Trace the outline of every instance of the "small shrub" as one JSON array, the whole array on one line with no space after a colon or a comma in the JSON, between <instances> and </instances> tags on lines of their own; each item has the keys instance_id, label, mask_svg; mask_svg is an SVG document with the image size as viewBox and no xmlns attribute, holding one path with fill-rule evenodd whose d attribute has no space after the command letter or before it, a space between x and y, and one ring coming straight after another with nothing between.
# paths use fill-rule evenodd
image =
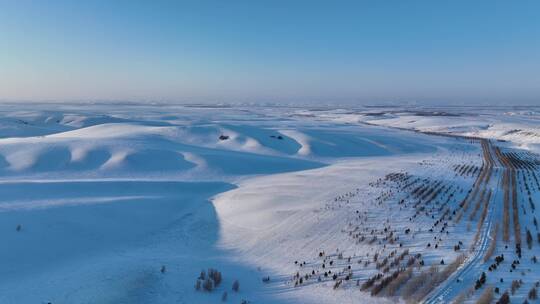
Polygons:
<instances>
[{"instance_id":1,"label":"small shrub","mask_svg":"<svg viewBox=\"0 0 540 304\"><path fill-rule=\"evenodd\" d=\"M489 288L486 288L477 301L476 304L489 304L492 302L493 298L493 288L491 287L487 287Z\"/></svg>"},{"instance_id":2,"label":"small shrub","mask_svg":"<svg viewBox=\"0 0 540 304\"><path fill-rule=\"evenodd\" d=\"M239 291L239 287L240 285L238 280L236 280L233 282L232 289L233 291L237 292Z\"/></svg>"},{"instance_id":3,"label":"small shrub","mask_svg":"<svg viewBox=\"0 0 540 304\"><path fill-rule=\"evenodd\" d=\"M204 281L203 286L204 290L210 292L213 290L214 286L213 281L209 278L208 278Z\"/></svg>"},{"instance_id":4,"label":"small shrub","mask_svg":"<svg viewBox=\"0 0 540 304\"><path fill-rule=\"evenodd\" d=\"M216 269L210 268L208 270L208 277L212 279L215 286L215 287L219 286L222 280L222 276L221 272L217 271Z\"/></svg>"},{"instance_id":5,"label":"small shrub","mask_svg":"<svg viewBox=\"0 0 540 304\"><path fill-rule=\"evenodd\" d=\"M483 284L485 284L486 280L486 276L485 272L482 272L480 279L480 282Z\"/></svg>"},{"instance_id":6,"label":"small shrub","mask_svg":"<svg viewBox=\"0 0 540 304\"><path fill-rule=\"evenodd\" d=\"M510 302L510 297L507 291L504 293L503 294L496 303L497 304L509 304Z\"/></svg>"},{"instance_id":7,"label":"small shrub","mask_svg":"<svg viewBox=\"0 0 540 304\"><path fill-rule=\"evenodd\" d=\"M518 280L513 280L511 286L511 294L514 295L517 289L519 289L521 285L521 282Z\"/></svg>"},{"instance_id":8,"label":"small shrub","mask_svg":"<svg viewBox=\"0 0 540 304\"><path fill-rule=\"evenodd\" d=\"M390 283L386 288L385 290L387 295L392 296L396 294L397 290L409 280L412 276L412 267L409 267L406 271L399 273L399 274L396 279L391 282Z\"/></svg>"},{"instance_id":9,"label":"small shrub","mask_svg":"<svg viewBox=\"0 0 540 304\"><path fill-rule=\"evenodd\" d=\"M366 281L362 284L360 290L364 291L372 287L376 281L382 278L382 274L379 273L379 274L373 276Z\"/></svg>"},{"instance_id":10,"label":"small shrub","mask_svg":"<svg viewBox=\"0 0 540 304\"><path fill-rule=\"evenodd\" d=\"M476 280L474 288L477 290L477 289L481 288L486 281L486 276L485 272L482 272L481 277L477 280Z\"/></svg>"},{"instance_id":11,"label":"small shrub","mask_svg":"<svg viewBox=\"0 0 540 304\"><path fill-rule=\"evenodd\" d=\"M528 295L528 299L532 300L536 300L538 298L537 294L537 290L536 287L534 287L529 291Z\"/></svg>"}]
</instances>

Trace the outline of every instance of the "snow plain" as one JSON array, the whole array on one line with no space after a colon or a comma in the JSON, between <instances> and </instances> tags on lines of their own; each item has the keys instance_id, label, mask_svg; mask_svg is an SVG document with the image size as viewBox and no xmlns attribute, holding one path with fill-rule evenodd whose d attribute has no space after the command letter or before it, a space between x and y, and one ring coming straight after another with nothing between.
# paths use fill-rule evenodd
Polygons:
<instances>
[{"instance_id":1,"label":"snow plain","mask_svg":"<svg viewBox=\"0 0 540 304\"><path fill-rule=\"evenodd\" d=\"M443 181L455 193L453 207L463 199L474 182L473 176L459 176L453 168L459 164L482 165L480 145L453 137L424 134L418 131L474 136L504 140L501 145L535 151L540 149L539 113L531 110L502 109L470 116L461 109L350 109L244 106L105 104L7 104L0 106L0 234L5 245L0 254L0 303L220 303L223 291L227 291L229 303L342 303L395 302L404 300L397 296L375 297L355 286L378 272L374 264L361 266L376 253L384 255L403 246L413 253L421 253L426 264L436 264L442 259L450 262L460 254L452 248L459 240L469 247L476 231L465 224L450 225L437 250L424 247L433 238L431 217L421 218L400 202L403 198L384 177L400 171L424 179ZM310 280L309 284L294 287L294 273L301 271L320 271L321 261L316 255L322 251L345 255L359 260L350 281L334 290L334 282ZM361 243L352 240L347 230L356 219L360 213L364 227L390 227L398 232L410 228L414 234L400 237L403 244ZM195 291L194 285L200 271L211 266L223 272L224 282L212 292ZM230 286L237 278L240 282L240 292L232 292ZM336 260L336 270L346 265ZM295 262L307 262L301 269Z\"/></svg>"}]
</instances>

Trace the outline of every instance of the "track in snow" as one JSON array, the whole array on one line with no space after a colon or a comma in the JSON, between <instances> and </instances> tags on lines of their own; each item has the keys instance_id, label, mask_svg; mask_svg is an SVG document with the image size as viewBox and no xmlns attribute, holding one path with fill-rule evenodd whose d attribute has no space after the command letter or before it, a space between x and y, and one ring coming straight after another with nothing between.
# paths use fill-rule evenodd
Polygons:
<instances>
[{"instance_id":1,"label":"track in snow","mask_svg":"<svg viewBox=\"0 0 540 304\"><path fill-rule=\"evenodd\" d=\"M491 229L493 216L495 212L495 208L501 205L496 203L498 197L498 192L502 185L500 173L496 183L492 182L484 186L494 189L494 193L489 203L489 209L487 218L483 225L479 239L473 246L471 255L467 257L463 265L436 289L427 295L423 303L429 304L433 303L447 303L454 298L461 292L470 288L479 274L474 272L479 266L484 263L483 258L488 250L491 239L490 233ZM489 143L489 156L492 160L496 158L493 155L493 147ZM508 169L502 162L503 170Z\"/></svg>"}]
</instances>

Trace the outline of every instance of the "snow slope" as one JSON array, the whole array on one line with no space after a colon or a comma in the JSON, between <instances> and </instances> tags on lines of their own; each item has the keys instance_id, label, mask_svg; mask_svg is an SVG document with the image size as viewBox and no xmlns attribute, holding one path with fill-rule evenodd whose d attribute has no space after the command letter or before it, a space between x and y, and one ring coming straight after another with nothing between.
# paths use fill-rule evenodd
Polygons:
<instances>
[{"instance_id":1,"label":"snow slope","mask_svg":"<svg viewBox=\"0 0 540 304\"><path fill-rule=\"evenodd\" d=\"M357 303L359 298L366 303L369 295L356 289L353 281L334 291L331 282L294 287L290 277L299 269L293 261L306 261L314 268L319 262L314 255L321 250L360 257L376 252L389 253L374 245L352 244L344 230L356 211L366 216L365 225L391 224L401 230L408 226L414 230L414 238L404 238L405 246L415 252L423 252L425 261L429 263L456 258L451 245L461 239L468 245L473 233L462 226L449 227L452 232L438 250L425 250L424 245L434 236L426 231L431 219L421 219L409 225L412 214L399 204L401 197L393 196L384 204L373 205L391 187L384 183L378 186L372 183L390 173L407 172L419 178L442 180L451 185L460 199L474 181L471 176L458 177L451 167L464 161L472 165L479 165L478 146L451 138L393 129L386 126L403 128L404 120L414 119L393 113L384 119L353 110L317 110L301 108L109 104L0 104L0 236L9 247L0 252L0 303L219 303L224 290L228 292L228 302L237 303L244 299L256 303ZM217 268L224 274L223 282L212 294L194 289L200 269ZM416 129L448 131L450 123L438 119L415 124ZM363 282L377 271L372 266L355 269L354 279ZM372 297L371 302L396 302L398 298ZM240 279L240 293L233 292L230 287L235 279ZM519 123L534 125L534 119L519 118ZM477 134L470 127L459 134ZM270 276L270 283L261 281L264 276ZM352 194L348 199L335 198Z\"/></svg>"}]
</instances>

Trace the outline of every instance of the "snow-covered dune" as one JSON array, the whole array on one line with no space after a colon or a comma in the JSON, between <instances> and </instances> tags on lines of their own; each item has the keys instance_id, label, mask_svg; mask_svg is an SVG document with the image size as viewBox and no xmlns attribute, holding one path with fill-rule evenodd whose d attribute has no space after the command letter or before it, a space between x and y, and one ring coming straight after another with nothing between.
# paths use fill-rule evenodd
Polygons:
<instances>
[{"instance_id":1,"label":"snow-covered dune","mask_svg":"<svg viewBox=\"0 0 540 304\"><path fill-rule=\"evenodd\" d=\"M483 109L472 109L465 111L459 108L453 108L456 114L448 115L411 112L405 112L394 114L390 116L373 117L369 116L358 119L372 124L431 132L436 132L481 137L508 141L519 147L528 149L532 151L539 152L538 147L540 144L540 112L534 111L507 111L503 109L498 111L491 111Z\"/></svg>"},{"instance_id":2,"label":"snow-covered dune","mask_svg":"<svg viewBox=\"0 0 540 304\"><path fill-rule=\"evenodd\" d=\"M359 255L373 254L375 249L366 245L351 245L350 236L345 233L346 221L360 214L377 226L388 225L390 217L401 231L410 224L416 237L405 244L412 250L421 251L433 235L427 232L428 219L409 224L414 216L395 200L386 205L372 205L387 189L376 186L389 173L412 174L418 180L437 179L451 185L456 201L465 197L467 187L473 184L472 169L481 166L480 149L475 143L403 130L409 129L509 139L513 145L540 146L535 137L535 115L505 114L502 124L493 114L470 122L465 116L429 116L397 111L382 114L367 110L298 109L271 107L226 107L127 105L106 105L31 104L0 106L0 196L0 237L6 245L0 253L0 303L219 303L223 292L228 292L228 302L275 303L358 303L359 296L365 302L389 302L385 297L370 298L351 282L334 291L331 283L312 284L296 289L290 278L300 267L294 261L312 261L320 250L338 250ZM472 234L468 228L451 226L450 230L457 233L446 238L448 243L441 250L425 253L424 260L429 263L457 257L450 244L459 240L469 244ZM210 293L195 290L194 286L201 269L216 268L223 273L223 283ZM355 266L357 284L374 274L375 268ZM230 291L235 279L240 280L240 292Z\"/></svg>"},{"instance_id":3,"label":"snow-covered dune","mask_svg":"<svg viewBox=\"0 0 540 304\"><path fill-rule=\"evenodd\" d=\"M369 186L370 182L398 169L404 171L418 171L418 161L430 156L418 154L409 156L369 157L358 160L345 160L320 169L258 177L238 184L238 188L218 195L214 201L221 231L220 244L223 248L235 250L238 254L237 260L249 261L250 265L267 268L269 272L278 277L287 274L291 276L283 278L282 284L288 287L279 299L292 299L300 303L358 303L360 297L363 303L394 303L399 299L371 298L369 294L360 292L352 285L339 291L331 291L333 283L309 284L304 287L289 289L293 283L290 279L299 269L296 261L308 261L307 266L310 273L315 262L313 261L319 252L334 252L337 248L341 253L362 256L373 254L373 248L368 245L359 245L350 242L350 235L343 231L356 209L361 213L367 212L371 217L375 218L379 227L389 219L393 220L392 225L411 227L406 213L395 206L384 210L371 204L380 193ZM451 250L424 254L426 260L453 260L457 254ZM354 269L356 276L367 278L377 272L373 270ZM354 197L335 203L338 195L354 193ZM442 170L437 172L442 177L447 178L453 174ZM413 226L416 231L424 227ZM426 236L428 242L432 236Z\"/></svg>"}]
</instances>

